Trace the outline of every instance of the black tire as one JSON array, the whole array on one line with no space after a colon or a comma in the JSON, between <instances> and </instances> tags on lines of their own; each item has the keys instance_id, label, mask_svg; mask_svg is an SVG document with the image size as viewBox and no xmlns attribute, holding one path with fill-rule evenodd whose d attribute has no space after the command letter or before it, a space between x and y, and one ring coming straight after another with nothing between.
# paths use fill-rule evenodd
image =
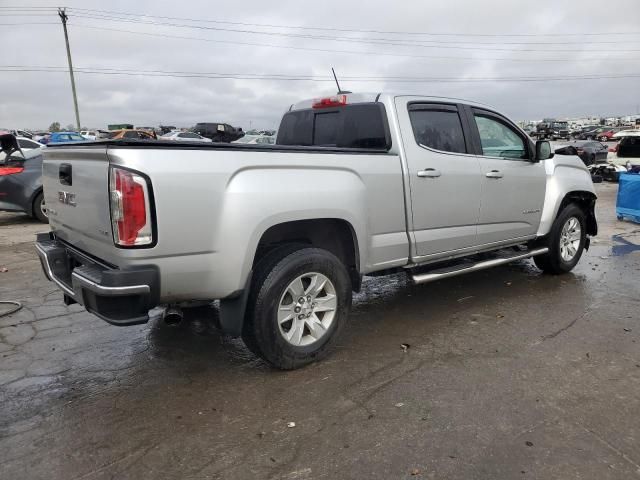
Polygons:
<instances>
[{"instance_id":1,"label":"black tire","mask_svg":"<svg viewBox=\"0 0 640 480\"><path fill-rule=\"evenodd\" d=\"M573 269L580 259L583 252L586 241L586 217L584 212L577 204L569 204L559 213L552 226L546 241L543 245L549 247L549 253L534 257L534 261L535 265L546 273L557 275L569 272ZM562 258L561 251L561 235L564 226L571 218L575 218L579 222L581 231L579 245L575 254L570 261L566 261Z\"/></svg>"},{"instance_id":2,"label":"black tire","mask_svg":"<svg viewBox=\"0 0 640 480\"><path fill-rule=\"evenodd\" d=\"M325 357L338 338L348 318L351 305L351 282L347 269L339 259L326 250L304 247L299 245L281 248L265 257L255 269L243 330L243 339L248 348L276 368L288 370L298 368ZM325 334L313 343L305 346L296 346L286 340L280 330L277 319L277 313L280 301L290 283L302 274L316 272L327 277L336 289L337 305L333 319Z\"/></svg>"},{"instance_id":3,"label":"black tire","mask_svg":"<svg viewBox=\"0 0 640 480\"><path fill-rule=\"evenodd\" d=\"M43 223L49 223L48 218L44 211L44 199L43 192L39 192L36 196L33 203L33 218L34 218Z\"/></svg>"}]
</instances>

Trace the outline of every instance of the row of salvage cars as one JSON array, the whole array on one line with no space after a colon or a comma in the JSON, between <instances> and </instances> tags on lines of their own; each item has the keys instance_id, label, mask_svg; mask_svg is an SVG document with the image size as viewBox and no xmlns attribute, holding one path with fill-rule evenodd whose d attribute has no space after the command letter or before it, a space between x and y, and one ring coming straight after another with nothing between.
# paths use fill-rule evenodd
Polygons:
<instances>
[{"instance_id":1,"label":"row of salvage cars","mask_svg":"<svg viewBox=\"0 0 640 480\"><path fill-rule=\"evenodd\" d=\"M604 181L618 182L620 173L640 169L640 130L625 130L617 133L613 138L619 142L613 147L594 140L578 141L560 145L555 151L557 154L576 155L580 157L590 171L595 184Z\"/></svg>"}]
</instances>

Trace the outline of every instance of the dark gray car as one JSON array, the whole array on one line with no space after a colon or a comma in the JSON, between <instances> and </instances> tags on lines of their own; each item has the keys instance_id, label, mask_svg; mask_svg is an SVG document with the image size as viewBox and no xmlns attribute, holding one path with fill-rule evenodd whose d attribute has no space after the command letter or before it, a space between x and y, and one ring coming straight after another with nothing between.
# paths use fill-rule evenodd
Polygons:
<instances>
[{"instance_id":1,"label":"dark gray car","mask_svg":"<svg viewBox=\"0 0 640 480\"><path fill-rule=\"evenodd\" d=\"M42 153L40 149L25 151L20 150L16 138L10 134L0 134L0 143L1 147L0 158L0 211L19 211L24 212L47 224L48 220L42 190Z\"/></svg>"}]
</instances>

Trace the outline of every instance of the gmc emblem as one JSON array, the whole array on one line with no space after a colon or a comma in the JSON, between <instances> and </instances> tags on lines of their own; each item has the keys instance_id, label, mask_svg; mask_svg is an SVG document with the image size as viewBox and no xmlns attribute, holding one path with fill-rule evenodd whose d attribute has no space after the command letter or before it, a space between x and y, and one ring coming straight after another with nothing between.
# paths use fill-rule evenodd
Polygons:
<instances>
[{"instance_id":1,"label":"gmc emblem","mask_svg":"<svg viewBox=\"0 0 640 480\"><path fill-rule=\"evenodd\" d=\"M60 191L59 190L58 195L59 202L67 205L75 207L76 205L76 200L75 202L76 194L74 193L64 191Z\"/></svg>"}]
</instances>

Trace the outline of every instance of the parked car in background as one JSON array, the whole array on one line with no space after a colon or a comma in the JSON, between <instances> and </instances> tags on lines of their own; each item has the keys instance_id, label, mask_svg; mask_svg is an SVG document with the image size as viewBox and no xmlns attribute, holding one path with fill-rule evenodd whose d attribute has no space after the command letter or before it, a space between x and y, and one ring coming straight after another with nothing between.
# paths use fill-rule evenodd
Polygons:
<instances>
[{"instance_id":1,"label":"parked car in background","mask_svg":"<svg viewBox=\"0 0 640 480\"><path fill-rule=\"evenodd\" d=\"M0 210L24 212L45 223L48 221L42 186L42 148L37 148L21 151L18 140L13 134L0 134Z\"/></svg>"},{"instance_id":2,"label":"parked car in background","mask_svg":"<svg viewBox=\"0 0 640 480\"><path fill-rule=\"evenodd\" d=\"M193 132L185 132L178 130L162 135L159 139L164 140L178 141L197 142L212 142L212 140L204 137Z\"/></svg>"},{"instance_id":3,"label":"parked car in background","mask_svg":"<svg viewBox=\"0 0 640 480\"><path fill-rule=\"evenodd\" d=\"M616 127L612 128L608 126L607 128L596 130L596 138L601 142L606 142L614 139L614 135L619 132L623 130L623 127Z\"/></svg>"},{"instance_id":4,"label":"parked car in background","mask_svg":"<svg viewBox=\"0 0 640 480\"><path fill-rule=\"evenodd\" d=\"M546 119L536 125L536 130L530 134L533 138L544 139L549 139L554 141L558 139L564 139L568 140L570 136L568 122L564 121L560 121L553 119Z\"/></svg>"},{"instance_id":5,"label":"parked car in background","mask_svg":"<svg viewBox=\"0 0 640 480\"><path fill-rule=\"evenodd\" d=\"M570 136L575 139L584 139L582 138L578 138L582 135L588 132L589 132L593 131L601 127L598 125L590 125L586 126L582 126L575 129L570 132Z\"/></svg>"},{"instance_id":6,"label":"parked car in background","mask_svg":"<svg viewBox=\"0 0 640 480\"><path fill-rule=\"evenodd\" d=\"M156 140L157 138L155 132L151 133L143 130L135 129L123 129L110 132L108 139L129 139L152 140Z\"/></svg>"},{"instance_id":7,"label":"parked car in background","mask_svg":"<svg viewBox=\"0 0 640 480\"><path fill-rule=\"evenodd\" d=\"M14 129L0 128L0 132L7 132L17 137L22 137L30 139L32 139L34 135L34 133L28 130L22 129Z\"/></svg>"},{"instance_id":8,"label":"parked car in background","mask_svg":"<svg viewBox=\"0 0 640 480\"><path fill-rule=\"evenodd\" d=\"M586 166L591 174L593 183L598 183L604 180L614 182L618 181L620 173L626 171L626 169L608 161L609 150L608 146L596 141L575 141L555 150L555 154L566 155L575 155L579 156Z\"/></svg>"},{"instance_id":9,"label":"parked car in background","mask_svg":"<svg viewBox=\"0 0 640 480\"><path fill-rule=\"evenodd\" d=\"M24 151L28 150L32 150L46 147L46 145L29 138L18 136L17 139L20 149Z\"/></svg>"},{"instance_id":10,"label":"parked car in background","mask_svg":"<svg viewBox=\"0 0 640 480\"><path fill-rule=\"evenodd\" d=\"M110 132L102 130L85 130L80 132L80 134L88 140L98 140L102 139L109 138Z\"/></svg>"},{"instance_id":11,"label":"parked car in background","mask_svg":"<svg viewBox=\"0 0 640 480\"><path fill-rule=\"evenodd\" d=\"M237 128L225 123L198 123L192 130L193 132L210 139L215 142L229 143L242 138L245 134L240 126Z\"/></svg>"},{"instance_id":12,"label":"parked car in background","mask_svg":"<svg viewBox=\"0 0 640 480\"><path fill-rule=\"evenodd\" d=\"M599 126L593 126L589 127L585 127L580 133L573 137L578 140L595 140L597 137L597 133L602 130L603 127Z\"/></svg>"},{"instance_id":13,"label":"parked car in background","mask_svg":"<svg viewBox=\"0 0 640 480\"><path fill-rule=\"evenodd\" d=\"M162 135L169 133L178 129L176 126L160 125L158 128Z\"/></svg>"},{"instance_id":14,"label":"parked car in background","mask_svg":"<svg viewBox=\"0 0 640 480\"><path fill-rule=\"evenodd\" d=\"M156 137L157 137L155 128L151 127L141 126L137 126L136 125L135 130L144 131L150 134L156 135Z\"/></svg>"},{"instance_id":15,"label":"parked car in background","mask_svg":"<svg viewBox=\"0 0 640 480\"><path fill-rule=\"evenodd\" d=\"M93 130L84 130L79 133L86 139L91 140L96 140L98 135L97 136L97 132Z\"/></svg>"},{"instance_id":16,"label":"parked car in background","mask_svg":"<svg viewBox=\"0 0 640 480\"><path fill-rule=\"evenodd\" d=\"M584 163L588 166L595 163L602 162L606 162L608 155L608 147L597 141L574 141L568 145L575 147L578 155Z\"/></svg>"},{"instance_id":17,"label":"parked car in background","mask_svg":"<svg viewBox=\"0 0 640 480\"><path fill-rule=\"evenodd\" d=\"M89 141L77 132L54 132L50 134L47 144L63 143L72 142Z\"/></svg>"},{"instance_id":18,"label":"parked car in background","mask_svg":"<svg viewBox=\"0 0 640 480\"><path fill-rule=\"evenodd\" d=\"M276 136L256 135L247 135L230 143L253 144L272 145L276 143Z\"/></svg>"},{"instance_id":19,"label":"parked car in background","mask_svg":"<svg viewBox=\"0 0 640 480\"><path fill-rule=\"evenodd\" d=\"M621 130L616 133L613 135L613 139L618 140L621 138L629 136L640 136L640 129L628 129L624 130Z\"/></svg>"},{"instance_id":20,"label":"parked car in background","mask_svg":"<svg viewBox=\"0 0 640 480\"><path fill-rule=\"evenodd\" d=\"M618 160L624 162L628 167L632 167L640 165L640 135L634 135L632 136L628 136L621 138L617 148L616 155Z\"/></svg>"}]
</instances>

